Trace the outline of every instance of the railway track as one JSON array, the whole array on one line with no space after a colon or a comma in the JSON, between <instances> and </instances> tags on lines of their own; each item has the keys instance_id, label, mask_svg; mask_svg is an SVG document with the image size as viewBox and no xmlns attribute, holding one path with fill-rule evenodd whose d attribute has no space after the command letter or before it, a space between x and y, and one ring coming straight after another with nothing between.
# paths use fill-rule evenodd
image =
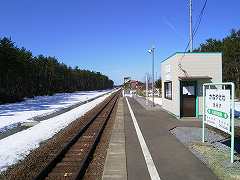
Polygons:
<instances>
[{"instance_id":1,"label":"railway track","mask_svg":"<svg viewBox=\"0 0 240 180\"><path fill-rule=\"evenodd\" d=\"M88 118L87 122L69 142L65 144L61 150L57 154L53 154L54 158L49 162L35 178L36 180L47 179L80 179L83 177L86 170L96 147L100 139L102 133L107 122L110 117L113 110L120 94L119 90L109 99L101 109L92 116Z\"/></svg>"}]
</instances>

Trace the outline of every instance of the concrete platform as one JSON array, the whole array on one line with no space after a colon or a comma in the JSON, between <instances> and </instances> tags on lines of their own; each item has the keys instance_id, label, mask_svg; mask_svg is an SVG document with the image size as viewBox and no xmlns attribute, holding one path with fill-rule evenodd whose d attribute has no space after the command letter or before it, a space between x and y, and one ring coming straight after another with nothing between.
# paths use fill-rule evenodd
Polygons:
<instances>
[{"instance_id":1,"label":"concrete platform","mask_svg":"<svg viewBox=\"0 0 240 180\"><path fill-rule=\"evenodd\" d=\"M125 146L125 140L124 125L123 98L120 98L118 105L115 122L112 133L108 150L102 179L104 180L119 179L127 179L126 161Z\"/></svg>"},{"instance_id":2,"label":"concrete platform","mask_svg":"<svg viewBox=\"0 0 240 180\"><path fill-rule=\"evenodd\" d=\"M174 180L184 179L185 180L213 180L218 178L199 160L181 143L168 131L177 126L188 126L199 127L201 122L199 121L181 121L161 110L161 108L156 108L152 111L144 106L140 101L133 98L127 97L145 142L158 173L159 177L154 176L150 176L150 172L153 167L149 167L149 160L143 152L142 144L139 140L139 134L136 133L136 127L132 118L132 114L130 113L125 97L120 102L116 122L111 139L110 148L109 148L104 171L103 179L118 179L141 180L153 179Z\"/></svg>"}]
</instances>

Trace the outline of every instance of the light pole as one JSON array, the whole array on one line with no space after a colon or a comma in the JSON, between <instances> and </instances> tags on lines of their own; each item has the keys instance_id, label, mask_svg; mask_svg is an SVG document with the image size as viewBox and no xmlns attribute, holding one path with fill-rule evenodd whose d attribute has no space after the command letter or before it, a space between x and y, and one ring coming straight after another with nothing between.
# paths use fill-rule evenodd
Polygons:
<instances>
[{"instance_id":1,"label":"light pole","mask_svg":"<svg viewBox=\"0 0 240 180\"><path fill-rule=\"evenodd\" d=\"M151 55L152 53L152 105L154 108L155 103L154 105L154 58L155 48L153 45L152 49L149 49L148 51Z\"/></svg>"},{"instance_id":2,"label":"light pole","mask_svg":"<svg viewBox=\"0 0 240 180\"><path fill-rule=\"evenodd\" d=\"M148 105L148 74L146 74L146 78L145 82L146 84L145 83L146 87L146 105Z\"/></svg>"}]
</instances>

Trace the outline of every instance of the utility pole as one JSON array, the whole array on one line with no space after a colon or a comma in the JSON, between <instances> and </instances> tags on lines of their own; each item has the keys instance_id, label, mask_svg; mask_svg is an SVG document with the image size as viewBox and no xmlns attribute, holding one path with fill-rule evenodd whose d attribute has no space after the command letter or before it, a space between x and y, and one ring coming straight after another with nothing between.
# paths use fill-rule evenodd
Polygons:
<instances>
[{"instance_id":1,"label":"utility pole","mask_svg":"<svg viewBox=\"0 0 240 180\"><path fill-rule=\"evenodd\" d=\"M192 29L192 0L189 0L189 12L190 24L189 28L191 29L189 29L190 33L189 32L190 38L189 36L190 40L190 52L194 51L193 50L193 36L192 32L193 34Z\"/></svg>"}]
</instances>

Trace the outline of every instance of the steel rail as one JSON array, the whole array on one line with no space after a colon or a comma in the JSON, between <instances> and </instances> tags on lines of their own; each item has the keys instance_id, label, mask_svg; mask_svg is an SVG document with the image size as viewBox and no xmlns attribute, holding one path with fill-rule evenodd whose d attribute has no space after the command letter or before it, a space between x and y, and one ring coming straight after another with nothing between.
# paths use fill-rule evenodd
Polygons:
<instances>
[{"instance_id":1,"label":"steel rail","mask_svg":"<svg viewBox=\"0 0 240 180\"><path fill-rule=\"evenodd\" d=\"M88 166L90 159L91 155L93 154L96 147L100 139L102 133L107 123L107 122L111 115L119 96L120 92L121 91L118 91L109 99L97 113L95 112L94 116L90 118L90 119L83 127L79 129L78 133L69 141L65 144L62 148L55 156L40 172L34 179L37 180L41 180L46 178L51 171L55 168L57 164L61 162L65 155L84 133L98 117L110 104L110 110L102 126L97 135L94 139L93 145L90 148L90 149L84 157L80 164L79 165L78 171L76 172L76 176L72 179L81 179L83 176L85 171Z\"/></svg>"}]
</instances>

